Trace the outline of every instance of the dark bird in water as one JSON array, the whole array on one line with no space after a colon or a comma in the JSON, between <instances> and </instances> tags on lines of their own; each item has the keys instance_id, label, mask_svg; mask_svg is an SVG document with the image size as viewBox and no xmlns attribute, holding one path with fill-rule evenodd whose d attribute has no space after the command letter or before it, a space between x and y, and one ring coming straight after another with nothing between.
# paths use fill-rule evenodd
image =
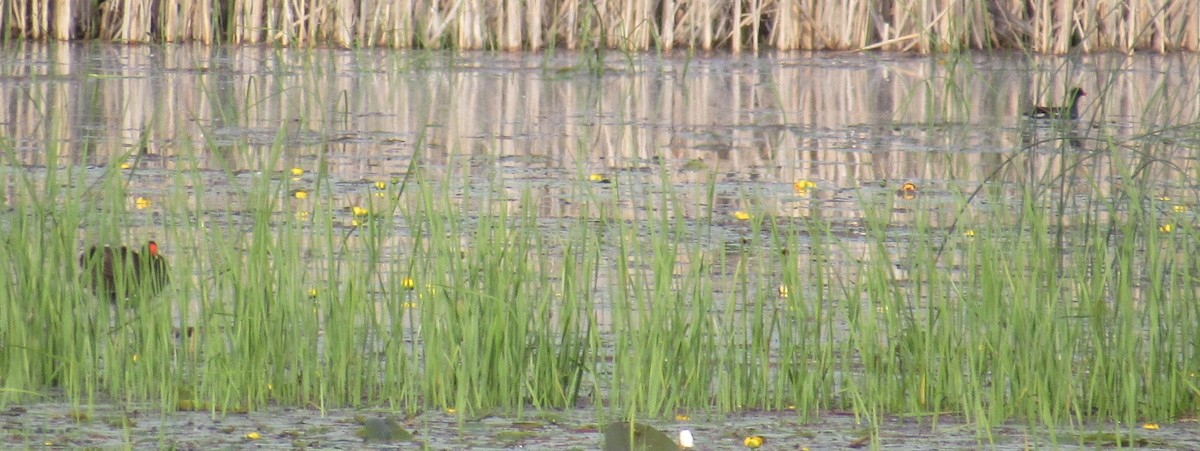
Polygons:
<instances>
[{"instance_id":1,"label":"dark bird in water","mask_svg":"<svg viewBox=\"0 0 1200 451\"><path fill-rule=\"evenodd\" d=\"M80 256L80 265L84 275L86 285L90 287L97 297L105 297L115 304L120 294L130 299L140 296L151 298L158 294L169 282L167 261L159 254L156 242L150 240L140 253L130 250L125 245L116 250L108 246L100 247L94 245Z\"/></svg>"},{"instance_id":2,"label":"dark bird in water","mask_svg":"<svg viewBox=\"0 0 1200 451\"><path fill-rule=\"evenodd\" d=\"M1087 94L1082 88L1076 87L1068 91L1065 105L1056 107L1036 106L1029 111L1025 113L1026 116L1035 119L1077 119L1078 115L1079 99Z\"/></svg>"}]
</instances>

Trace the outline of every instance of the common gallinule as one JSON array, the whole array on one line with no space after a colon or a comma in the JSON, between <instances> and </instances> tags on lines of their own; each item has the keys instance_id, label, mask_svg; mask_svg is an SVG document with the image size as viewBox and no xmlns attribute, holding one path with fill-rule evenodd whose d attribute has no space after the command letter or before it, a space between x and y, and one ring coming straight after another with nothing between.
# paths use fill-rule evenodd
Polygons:
<instances>
[{"instance_id":1,"label":"common gallinule","mask_svg":"<svg viewBox=\"0 0 1200 451\"><path fill-rule=\"evenodd\" d=\"M129 299L138 296L150 298L158 294L169 282L167 261L159 254L156 242L150 240L140 253L130 250L125 245L116 250L108 246L100 247L94 245L80 256L80 264L87 284L98 297L106 297L115 304L120 293Z\"/></svg>"},{"instance_id":2,"label":"common gallinule","mask_svg":"<svg viewBox=\"0 0 1200 451\"><path fill-rule=\"evenodd\" d=\"M1075 87L1069 90L1065 100L1066 104L1058 107L1036 106L1029 111L1025 113L1026 116L1035 119L1077 119L1078 115L1079 99L1087 94L1082 88Z\"/></svg>"}]
</instances>

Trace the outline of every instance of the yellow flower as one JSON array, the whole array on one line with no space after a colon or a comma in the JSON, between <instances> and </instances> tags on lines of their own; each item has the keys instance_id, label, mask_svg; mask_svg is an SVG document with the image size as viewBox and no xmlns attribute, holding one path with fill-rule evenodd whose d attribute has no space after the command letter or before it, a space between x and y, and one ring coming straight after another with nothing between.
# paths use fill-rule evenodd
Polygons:
<instances>
[{"instance_id":1,"label":"yellow flower","mask_svg":"<svg viewBox=\"0 0 1200 451\"><path fill-rule=\"evenodd\" d=\"M747 220L751 219L752 216L748 213L744 211L739 210L734 212L733 215L736 219L744 221Z\"/></svg>"},{"instance_id":2,"label":"yellow flower","mask_svg":"<svg viewBox=\"0 0 1200 451\"><path fill-rule=\"evenodd\" d=\"M358 206L353 206L352 211L353 215L357 217L365 217L369 215L369 210L365 208Z\"/></svg>"},{"instance_id":3,"label":"yellow flower","mask_svg":"<svg viewBox=\"0 0 1200 451\"><path fill-rule=\"evenodd\" d=\"M139 360L139 356L138 354L134 354L132 357L131 361L135 363Z\"/></svg>"},{"instance_id":4,"label":"yellow flower","mask_svg":"<svg viewBox=\"0 0 1200 451\"><path fill-rule=\"evenodd\" d=\"M976 233L973 229L968 229L962 234L966 237L971 238L975 237Z\"/></svg>"},{"instance_id":5,"label":"yellow flower","mask_svg":"<svg viewBox=\"0 0 1200 451\"><path fill-rule=\"evenodd\" d=\"M415 309L417 308L417 304L413 302L404 302L400 304L403 309Z\"/></svg>"},{"instance_id":6,"label":"yellow flower","mask_svg":"<svg viewBox=\"0 0 1200 451\"><path fill-rule=\"evenodd\" d=\"M301 168L297 167L293 167L290 171L292 176L297 177L299 177L303 175L305 171Z\"/></svg>"},{"instance_id":7,"label":"yellow flower","mask_svg":"<svg viewBox=\"0 0 1200 451\"><path fill-rule=\"evenodd\" d=\"M151 200L147 198L143 197L137 197L135 201L135 207L140 210L148 208L151 204Z\"/></svg>"},{"instance_id":8,"label":"yellow flower","mask_svg":"<svg viewBox=\"0 0 1200 451\"><path fill-rule=\"evenodd\" d=\"M789 294L789 290L788 286L784 285L780 285L778 288L779 297L782 298L788 298Z\"/></svg>"},{"instance_id":9,"label":"yellow flower","mask_svg":"<svg viewBox=\"0 0 1200 451\"><path fill-rule=\"evenodd\" d=\"M310 214L308 211L300 210L302 211L296 211L294 215L295 219L302 222L309 220Z\"/></svg>"},{"instance_id":10,"label":"yellow flower","mask_svg":"<svg viewBox=\"0 0 1200 451\"><path fill-rule=\"evenodd\" d=\"M794 182L793 187L796 192L800 194L807 194L807 190L816 188L816 184L814 182L806 180L801 180Z\"/></svg>"},{"instance_id":11,"label":"yellow flower","mask_svg":"<svg viewBox=\"0 0 1200 451\"><path fill-rule=\"evenodd\" d=\"M357 219L351 219L350 224L351 227L359 227L363 224Z\"/></svg>"},{"instance_id":12,"label":"yellow flower","mask_svg":"<svg viewBox=\"0 0 1200 451\"><path fill-rule=\"evenodd\" d=\"M133 168L131 167L133 166L129 163L127 162L123 162L119 164L120 169L125 170Z\"/></svg>"},{"instance_id":13,"label":"yellow flower","mask_svg":"<svg viewBox=\"0 0 1200 451\"><path fill-rule=\"evenodd\" d=\"M1160 226L1159 230L1164 233L1168 233L1172 232L1173 228L1174 227L1170 224L1165 224L1161 226Z\"/></svg>"},{"instance_id":14,"label":"yellow flower","mask_svg":"<svg viewBox=\"0 0 1200 451\"><path fill-rule=\"evenodd\" d=\"M600 173L593 173L589 175L589 181L593 182L602 183L608 183L611 181L607 177Z\"/></svg>"},{"instance_id":15,"label":"yellow flower","mask_svg":"<svg viewBox=\"0 0 1200 451\"><path fill-rule=\"evenodd\" d=\"M457 411L457 409L452 407L448 407L444 410L449 414L455 414Z\"/></svg>"},{"instance_id":16,"label":"yellow flower","mask_svg":"<svg viewBox=\"0 0 1200 451\"><path fill-rule=\"evenodd\" d=\"M314 287L309 289L307 293L310 298L314 298L318 296L318 292L317 288Z\"/></svg>"},{"instance_id":17,"label":"yellow flower","mask_svg":"<svg viewBox=\"0 0 1200 451\"><path fill-rule=\"evenodd\" d=\"M1158 198L1160 201L1167 202L1171 200L1172 199L1168 196L1163 195L1165 196L1161 196Z\"/></svg>"},{"instance_id":18,"label":"yellow flower","mask_svg":"<svg viewBox=\"0 0 1200 451\"><path fill-rule=\"evenodd\" d=\"M901 196L904 199L913 199L916 195L917 191L917 187L914 183L910 182L905 182L900 189L897 194Z\"/></svg>"},{"instance_id":19,"label":"yellow flower","mask_svg":"<svg viewBox=\"0 0 1200 451\"><path fill-rule=\"evenodd\" d=\"M308 194L306 190L302 189L296 189L291 192L293 198L304 200L303 199L307 199L308 195Z\"/></svg>"},{"instance_id":20,"label":"yellow flower","mask_svg":"<svg viewBox=\"0 0 1200 451\"><path fill-rule=\"evenodd\" d=\"M749 436L744 439L744 446L752 449L761 447L763 445L764 441L763 437L759 436Z\"/></svg>"},{"instance_id":21,"label":"yellow flower","mask_svg":"<svg viewBox=\"0 0 1200 451\"><path fill-rule=\"evenodd\" d=\"M381 191L382 192L376 192L374 193L375 197L377 197L381 198L386 197L386 193Z\"/></svg>"},{"instance_id":22,"label":"yellow flower","mask_svg":"<svg viewBox=\"0 0 1200 451\"><path fill-rule=\"evenodd\" d=\"M1156 430L1160 429L1160 426L1156 423L1144 423L1142 426L1143 429L1150 430Z\"/></svg>"},{"instance_id":23,"label":"yellow flower","mask_svg":"<svg viewBox=\"0 0 1200 451\"><path fill-rule=\"evenodd\" d=\"M378 190L383 190L387 188L387 183L384 181L376 181L374 184L375 188L380 189Z\"/></svg>"},{"instance_id":24,"label":"yellow flower","mask_svg":"<svg viewBox=\"0 0 1200 451\"><path fill-rule=\"evenodd\" d=\"M1172 208L1175 213L1183 213L1188 211L1188 210L1187 206L1183 205L1174 205Z\"/></svg>"},{"instance_id":25,"label":"yellow flower","mask_svg":"<svg viewBox=\"0 0 1200 451\"><path fill-rule=\"evenodd\" d=\"M415 286L415 282L412 278L408 277L404 277L401 282L402 287L407 290L412 290Z\"/></svg>"},{"instance_id":26,"label":"yellow flower","mask_svg":"<svg viewBox=\"0 0 1200 451\"><path fill-rule=\"evenodd\" d=\"M245 438L251 440L258 440L261 438L261 434L257 432L250 432L245 435Z\"/></svg>"},{"instance_id":27,"label":"yellow flower","mask_svg":"<svg viewBox=\"0 0 1200 451\"><path fill-rule=\"evenodd\" d=\"M677 414L676 416L676 420L679 421L687 421L691 418L688 415L684 414Z\"/></svg>"}]
</instances>

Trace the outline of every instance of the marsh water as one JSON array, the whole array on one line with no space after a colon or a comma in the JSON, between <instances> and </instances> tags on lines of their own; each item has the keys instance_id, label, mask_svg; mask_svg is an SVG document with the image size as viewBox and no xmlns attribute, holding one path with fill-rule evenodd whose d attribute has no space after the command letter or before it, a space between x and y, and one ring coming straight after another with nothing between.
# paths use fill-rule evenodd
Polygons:
<instances>
[{"instance_id":1,"label":"marsh water","mask_svg":"<svg viewBox=\"0 0 1200 451\"><path fill-rule=\"evenodd\" d=\"M159 201L175 170L194 170L208 205L193 205L207 225L250 221L236 212L247 206L238 187L254 175L297 167L328 174L333 205L347 208L370 200L373 184L403 177L418 153L423 172L459 182L461 192L471 193L473 181L499 180L514 206L525 192L534 192L538 219L548 225L590 214L579 207L577 186L591 177L620 183L669 184L682 199L673 214L697 218L715 211L726 243L745 231L734 212L767 211L780 218L823 217L844 240L842 259L866 256L861 204L874 202L892 209L896 240L914 232L904 226L916 215L932 215L935 225L950 227L961 200L982 186L1017 199L1018 187L1069 176L1050 187L1068 199L1076 188L1102 193L1117 191L1122 181L1109 162L1115 152L1165 156L1177 170L1154 166L1160 195L1195 201L1196 149L1200 148L1200 58L1194 55L1091 55L1058 58L1009 53L920 56L873 53L672 54L456 53L229 47L11 43L0 51L0 136L9 150L2 170L43 176L48 168L74 164L97 178L116 164L130 164L138 171L128 190L133 235L154 237L163 230L162 216L138 211L137 197ZM140 415L153 442L129 440L94 422L85 438L70 436L76 427L66 406L11 408L5 417L9 442L108 446L123 443L202 447L243 443L245 430L264 427L278 431L263 442L297 446L291 429L316 429L308 446L354 446L352 412L336 411L327 417L302 409L229 418ZM435 412L411 421L432 448L564 447L599 440L585 411L530 423L469 421L465 434L459 419ZM752 413L693 420L689 428L708 432L709 448L739 447L743 434L762 433L773 446L842 447L861 436L851 416L835 413L802 427L786 414ZM1059 441L1014 425L985 440L970 426L933 427L897 419L886 447L1021 446ZM1032 105L1058 105L1074 85L1086 89L1078 121L1036 122L1021 116ZM1165 425L1145 446L1186 447L1200 442L1192 424ZM891 203L906 182L914 185L922 203ZM167 257L193 254L187 244L164 244ZM635 221L645 215L631 202L615 215ZM172 428L213 438L194 443L172 435ZM280 150L283 158L268 168L261 163ZM260 426L222 427L218 423L239 421ZM128 420L128 409L108 414ZM1082 164L1069 155L1093 155ZM496 432L519 430L498 440Z\"/></svg>"}]
</instances>

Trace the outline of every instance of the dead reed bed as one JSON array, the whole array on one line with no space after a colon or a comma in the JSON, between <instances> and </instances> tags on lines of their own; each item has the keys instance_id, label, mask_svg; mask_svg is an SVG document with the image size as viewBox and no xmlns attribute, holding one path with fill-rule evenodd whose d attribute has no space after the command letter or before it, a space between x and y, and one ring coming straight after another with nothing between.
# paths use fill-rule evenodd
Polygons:
<instances>
[{"instance_id":1,"label":"dead reed bed","mask_svg":"<svg viewBox=\"0 0 1200 451\"><path fill-rule=\"evenodd\" d=\"M94 38L125 42L267 43L288 46L316 46L517 50L568 49L614 49L623 51L728 49L733 51L786 50L881 50L924 53L971 49L1018 49L1032 52L1061 54L1073 51L1196 51L1200 46L1200 0L1049 1L990 0L985 2L941 0L829 1L805 0L599 0L586 1L508 0L238 0L230 2L187 0L3 0L0 27L6 37L60 40Z\"/></svg>"}]
</instances>

